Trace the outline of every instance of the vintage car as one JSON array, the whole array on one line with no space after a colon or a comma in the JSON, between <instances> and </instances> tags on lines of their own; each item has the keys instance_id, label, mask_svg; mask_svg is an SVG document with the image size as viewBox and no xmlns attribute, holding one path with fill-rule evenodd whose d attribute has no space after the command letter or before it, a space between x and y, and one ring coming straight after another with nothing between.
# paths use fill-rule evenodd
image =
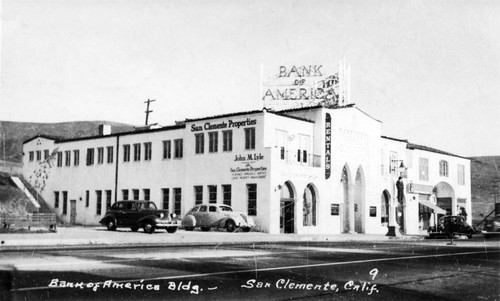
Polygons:
<instances>
[{"instance_id":1,"label":"vintage car","mask_svg":"<svg viewBox=\"0 0 500 301\"><path fill-rule=\"evenodd\" d=\"M157 229L165 229L169 233L174 233L180 225L180 219L174 213L170 214L167 210L159 210L153 202L149 201L128 200L124 201L119 201L115 203L109 208L104 217L100 220L100 224L106 226L108 230L113 231L118 227L129 227L134 232L138 231L139 228L143 228L145 232L151 234Z\"/></svg>"},{"instance_id":2,"label":"vintage car","mask_svg":"<svg viewBox=\"0 0 500 301\"><path fill-rule=\"evenodd\" d=\"M212 227L219 228L224 228L229 232L233 232L239 228L246 232L250 231L251 228L255 226L254 220L245 213L238 212L234 212L230 206L219 204L202 204L194 207L188 212L182 220L182 226L187 231L191 231L196 227L200 227L202 231L209 231Z\"/></svg>"},{"instance_id":3,"label":"vintage car","mask_svg":"<svg viewBox=\"0 0 500 301\"><path fill-rule=\"evenodd\" d=\"M485 221L484 230L485 237L494 236L500 236L500 214L492 218Z\"/></svg>"},{"instance_id":4,"label":"vintage car","mask_svg":"<svg viewBox=\"0 0 500 301\"><path fill-rule=\"evenodd\" d=\"M455 235L466 235L469 239L473 237L471 235L479 233L476 229L468 224L463 216L454 216L448 215L440 218L436 226L432 226L428 228L428 233L430 238L437 236L446 236L451 238Z\"/></svg>"}]
</instances>

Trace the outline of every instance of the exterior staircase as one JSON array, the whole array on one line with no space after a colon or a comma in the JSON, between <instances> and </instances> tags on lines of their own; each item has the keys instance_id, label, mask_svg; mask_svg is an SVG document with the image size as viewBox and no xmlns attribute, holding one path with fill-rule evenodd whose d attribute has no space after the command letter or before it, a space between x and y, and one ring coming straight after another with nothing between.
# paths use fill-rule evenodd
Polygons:
<instances>
[{"instance_id":1,"label":"exterior staircase","mask_svg":"<svg viewBox=\"0 0 500 301\"><path fill-rule=\"evenodd\" d=\"M23 192L32 203L37 209L37 211L39 211L41 207L37 200L33 197L32 193L28 190L22 180L17 176L12 176L10 177L12 181L17 187L23 191Z\"/></svg>"}]
</instances>

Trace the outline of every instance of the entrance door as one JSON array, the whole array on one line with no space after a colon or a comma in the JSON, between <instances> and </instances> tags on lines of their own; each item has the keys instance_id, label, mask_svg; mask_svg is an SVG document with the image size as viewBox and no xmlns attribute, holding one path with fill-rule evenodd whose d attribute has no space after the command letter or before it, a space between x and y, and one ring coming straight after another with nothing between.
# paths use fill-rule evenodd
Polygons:
<instances>
[{"instance_id":1,"label":"entrance door","mask_svg":"<svg viewBox=\"0 0 500 301\"><path fill-rule=\"evenodd\" d=\"M286 199L282 199L280 203L281 212L280 215L280 232L283 233L294 233L294 200Z\"/></svg>"},{"instance_id":2,"label":"entrance door","mask_svg":"<svg viewBox=\"0 0 500 301\"><path fill-rule=\"evenodd\" d=\"M70 224L74 224L76 221L76 200L70 200Z\"/></svg>"}]
</instances>

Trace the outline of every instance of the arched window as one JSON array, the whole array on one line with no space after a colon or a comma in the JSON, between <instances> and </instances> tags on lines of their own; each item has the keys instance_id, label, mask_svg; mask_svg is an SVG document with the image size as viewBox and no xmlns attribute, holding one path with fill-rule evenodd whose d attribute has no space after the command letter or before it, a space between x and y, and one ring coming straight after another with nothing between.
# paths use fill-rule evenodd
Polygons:
<instances>
[{"instance_id":1,"label":"arched window","mask_svg":"<svg viewBox=\"0 0 500 301\"><path fill-rule=\"evenodd\" d=\"M317 205L315 192L313 187L310 183L304 191L303 200L303 225L306 226L316 226L316 221Z\"/></svg>"},{"instance_id":2,"label":"arched window","mask_svg":"<svg viewBox=\"0 0 500 301\"><path fill-rule=\"evenodd\" d=\"M442 159L439 163L439 172L440 176L448 177L448 162L443 160Z\"/></svg>"}]
</instances>

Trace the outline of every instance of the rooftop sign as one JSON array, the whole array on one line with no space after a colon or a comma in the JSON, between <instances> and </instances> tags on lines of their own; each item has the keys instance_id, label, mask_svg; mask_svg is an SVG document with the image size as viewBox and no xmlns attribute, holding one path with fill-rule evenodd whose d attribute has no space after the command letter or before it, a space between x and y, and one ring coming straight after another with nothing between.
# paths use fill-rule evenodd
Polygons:
<instances>
[{"instance_id":1,"label":"rooftop sign","mask_svg":"<svg viewBox=\"0 0 500 301\"><path fill-rule=\"evenodd\" d=\"M333 65L293 65L287 66L283 65L271 68L262 68L261 73L261 99L263 107L273 109L281 109L294 108L322 104L328 106L343 105L348 104L349 92L348 86L349 68L345 63L340 63L338 67Z\"/></svg>"}]
</instances>

